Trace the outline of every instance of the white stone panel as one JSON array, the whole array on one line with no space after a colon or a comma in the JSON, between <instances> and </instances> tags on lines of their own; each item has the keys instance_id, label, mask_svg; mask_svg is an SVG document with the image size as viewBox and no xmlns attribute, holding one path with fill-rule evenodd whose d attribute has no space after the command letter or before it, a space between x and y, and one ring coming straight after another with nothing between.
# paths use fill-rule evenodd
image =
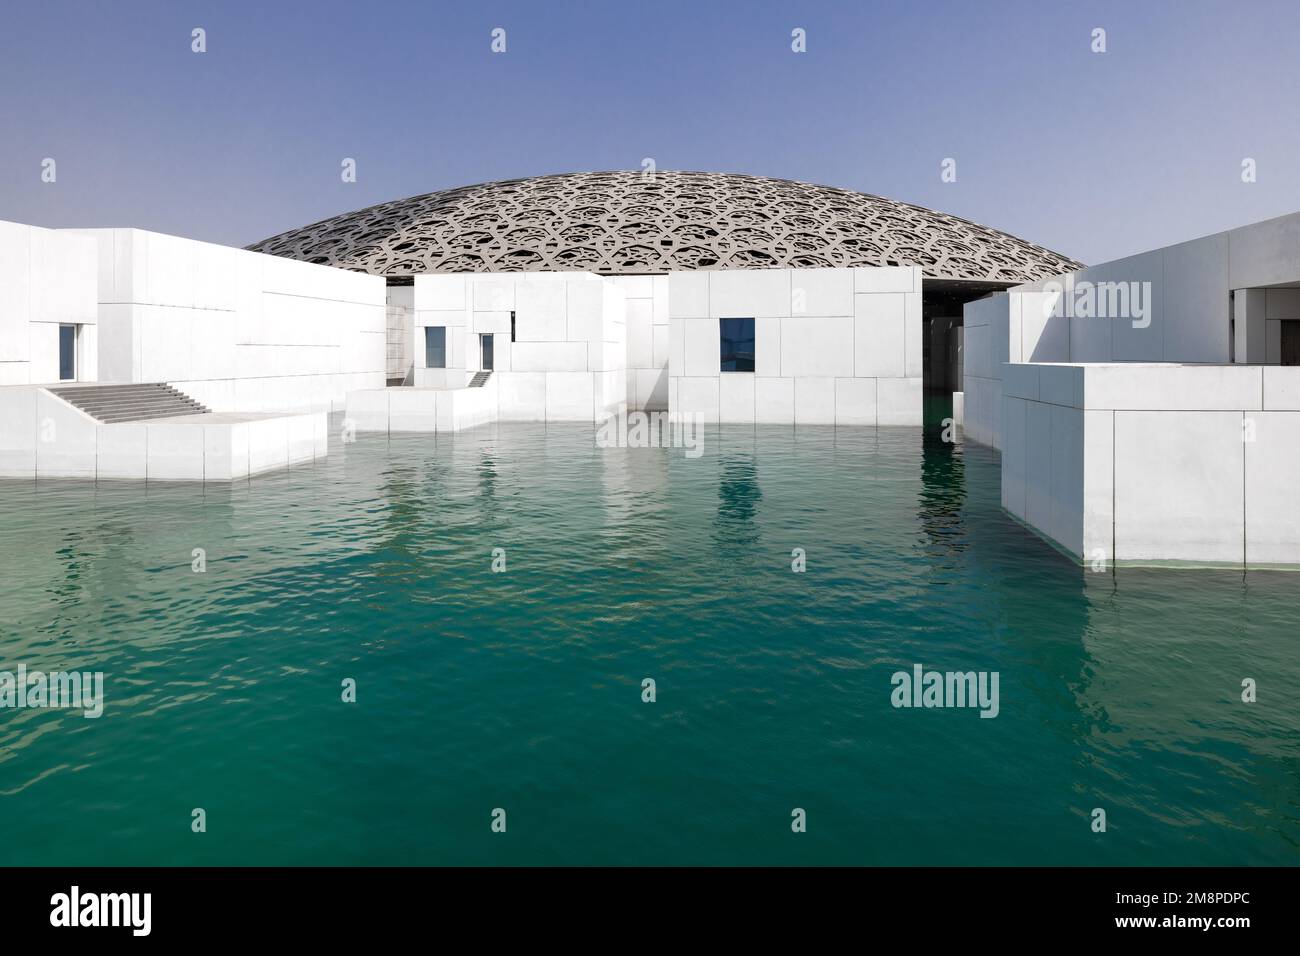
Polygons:
<instances>
[{"instance_id":1,"label":"white stone panel","mask_svg":"<svg viewBox=\"0 0 1300 956\"><path fill-rule=\"evenodd\" d=\"M856 310L853 327L852 349L853 367L849 372L860 377L903 377L907 363L907 312L906 297L901 294L856 295Z\"/></svg>"},{"instance_id":2,"label":"white stone panel","mask_svg":"<svg viewBox=\"0 0 1300 956\"><path fill-rule=\"evenodd\" d=\"M724 423L751 424L755 423L755 374L734 372L720 374L719 379L719 422Z\"/></svg>"},{"instance_id":3,"label":"white stone panel","mask_svg":"<svg viewBox=\"0 0 1300 956\"><path fill-rule=\"evenodd\" d=\"M37 390L35 399L36 421L36 472L38 477L67 477L94 478L96 471L97 441L97 422L82 412L45 391Z\"/></svg>"},{"instance_id":4,"label":"white stone panel","mask_svg":"<svg viewBox=\"0 0 1300 956\"><path fill-rule=\"evenodd\" d=\"M588 280L574 280L567 283L567 332L566 336L569 341L587 340L602 340L604 336L603 324L605 304L603 282Z\"/></svg>"},{"instance_id":5,"label":"white stone panel","mask_svg":"<svg viewBox=\"0 0 1300 956\"><path fill-rule=\"evenodd\" d=\"M826 269L795 269L791 271L791 316L850 316L854 314L854 277L852 269L844 268Z\"/></svg>"},{"instance_id":6,"label":"white stone panel","mask_svg":"<svg viewBox=\"0 0 1300 956\"><path fill-rule=\"evenodd\" d=\"M542 371L587 372L587 342L535 342L515 341L511 350L511 361L510 370L514 372L538 372Z\"/></svg>"},{"instance_id":7,"label":"white stone panel","mask_svg":"<svg viewBox=\"0 0 1300 956\"><path fill-rule=\"evenodd\" d=\"M655 324L652 328L652 355L651 368L666 370L669 362L670 328L667 324Z\"/></svg>"},{"instance_id":8,"label":"white stone panel","mask_svg":"<svg viewBox=\"0 0 1300 956\"><path fill-rule=\"evenodd\" d=\"M1254 428L1254 440L1244 443L1245 469L1245 516L1246 560L1249 565L1300 565L1300 509L1296 506L1297 478L1300 474L1300 412L1296 411L1250 413Z\"/></svg>"},{"instance_id":9,"label":"white stone panel","mask_svg":"<svg viewBox=\"0 0 1300 956\"><path fill-rule=\"evenodd\" d=\"M247 422L249 469L250 476L268 471L288 468L288 427L286 418L279 417Z\"/></svg>"},{"instance_id":10,"label":"white stone panel","mask_svg":"<svg viewBox=\"0 0 1300 956\"><path fill-rule=\"evenodd\" d=\"M501 421L540 422L546 421L546 372L512 372L492 376L499 379L498 386L499 413Z\"/></svg>"},{"instance_id":11,"label":"white stone panel","mask_svg":"<svg viewBox=\"0 0 1300 956\"><path fill-rule=\"evenodd\" d=\"M653 319L651 303L649 299L634 299L628 301L626 310L627 368L649 368L654 366L653 333Z\"/></svg>"},{"instance_id":12,"label":"white stone panel","mask_svg":"<svg viewBox=\"0 0 1300 956\"><path fill-rule=\"evenodd\" d=\"M923 395L922 378L879 378L877 382L877 423L882 426L920 426L923 422Z\"/></svg>"},{"instance_id":13,"label":"white stone panel","mask_svg":"<svg viewBox=\"0 0 1300 956\"><path fill-rule=\"evenodd\" d=\"M763 270L721 270L709 274L709 315L717 318L773 316L790 316L791 269L767 269Z\"/></svg>"},{"instance_id":14,"label":"white stone panel","mask_svg":"<svg viewBox=\"0 0 1300 956\"><path fill-rule=\"evenodd\" d=\"M853 269L855 293L903 293L920 292L920 269L908 266L896 267L857 267Z\"/></svg>"},{"instance_id":15,"label":"white stone panel","mask_svg":"<svg viewBox=\"0 0 1300 956\"><path fill-rule=\"evenodd\" d=\"M592 421L595 401L593 373L585 372L552 372L547 373L546 384L546 411L547 421Z\"/></svg>"},{"instance_id":16,"label":"white stone panel","mask_svg":"<svg viewBox=\"0 0 1300 956\"><path fill-rule=\"evenodd\" d=\"M467 301L467 281L464 275L419 275L413 279L414 297L413 311L434 310L465 310L473 305Z\"/></svg>"},{"instance_id":17,"label":"white stone panel","mask_svg":"<svg viewBox=\"0 0 1300 956\"><path fill-rule=\"evenodd\" d=\"M1177 558L1183 562L1241 563L1243 559L1243 520L1241 494L1244 460L1241 412L1223 411L1201 412L1121 411L1115 413L1115 544L1117 561L1145 561Z\"/></svg>"},{"instance_id":18,"label":"white stone panel","mask_svg":"<svg viewBox=\"0 0 1300 956\"><path fill-rule=\"evenodd\" d=\"M190 424L151 423L147 425L147 476L150 481L204 480L204 454L205 448L204 427Z\"/></svg>"},{"instance_id":19,"label":"white stone panel","mask_svg":"<svg viewBox=\"0 0 1300 956\"><path fill-rule=\"evenodd\" d=\"M1263 409L1268 410L1300 410L1300 367L1280 367L1267 367L1262 370L1263 380Z\"/></svg>"},{"instance_id":20,"label":"white stone panel","mask_svg":"<svg viewBox=\"0 0 1300 956\"><path fill-rule=\"evenodd\" d=\"M795 377L795 399L794 408L796 424L835 424L835 377Z\"/></svg>"},{"instance_id":21,"label":"white stone panel","mask_svg":"<svg viewBox=\"0 0 1300 956\"><path fill-rule=\"evenodd\" d=\"M689 319L681 321L684 328L684 374L689 377L718 376L720 372L720 332L718 320L712 319Z\"/></svg>"},{"instance_id":22,"label":"white stone panel","mask_svg":"<svg viewBox=\"0 0 1300 956\"><path fill-rule=\"evenodd\" d=\"M36 412L36 390L27 388L0 388L0 478L34 478L36 473L36 451L39 424Z\"/></svg>"},{"instance_id":23,"label":"white stone panel","mask_svg":"<svg viewBox=\"0 0 1300 956\"><path fill-rule=\"evenodd\" d=\"M389 428L389 389L364 389L348 391L345 420L351 422L356 431L372 431L387 432Z\"/></svg>"},{"instance_id":24,"label":"white stone panel","mask_svg":"<svg viewBox=\"0 0 1300 956\"><path fill-rule=\"evenodd\" d=\"M1084 373L1084 400L1088 408L1151 410L1240 410L1260 408L1263 394L1263 369L1258 366L1192 366L1120 364L1088 366Z\"/></svg>"},{"instance_id":25,"label":"white stone panel","mask_svg":"<svg viewBox=\"0 0 1300 956\"><path fill-rule=\"evenodd\" d=\"M675 272L669 275L669 294L668 313L670 319L687 318L703 318L710 315L709 271Z\"/></svg>"},{"instance_id":26,"label":"white stone panel","mask_svg":"<svg viewBox=\"0 0 1300 956\"><path fill-rule=\"evenodd\" d=\"M755 419L757 423L794 424L794 378L776 378L755 376Z\"/></svg>"},{"instance_id":27,"label":"white stone panel","mask_svg":"<svg viewBox=\"0 0 1300 956\"><path fill-rule=\"evenodd\" d=\"M475 277L468 279L472 292L472 308L476 311L507 311L516 310L516 294L517 276Z\"/></svg>"},{"instance_id":28,"label":"white stone panel","mask_svg":"<svg viewBox=\"0 0 1300 956\"><path fill-rule=\"evenodd\" d=\"M876 412L876 398L877 380L873 378L838 378L835 382L835 420L837 425L849 426L853 425L872 426L877 425Z\"/></svg>"},{"instance_id":29,"label":"white stone panel","mask_svg":"<svg viewBox=\"0 0 1300 956\"><path fill-rule=\"evenodd\" d=\"M393 388L388 390L388 432L436 432L437 420L437 400L440 394L450 394L446 392L439 393L435 390L408 388Z\"/></svg>"},{"instance_id":30,"label":"white stone panel","mask_svg":"<svg viewBox=\"0 0 1300 956\"><path fill-rule=\"evenodd\" d=\"M760 375L775 377L781 375L781 355L782 351L781 332L782 323L789 320L772 317L762 317L754 319L755 348L755 372Z\"/></svg>"},{"instance_id":31,"label":"white stone panel","mask_svg":"<svg viewBox=\"0 0 1300 956\"><path fill-rule=\"evenodd\" d=\"M567 283L562 281L547 280L543 281L522 281L517 284L515 298L517 341L522 342L551 341L564 341L568 334Z\"/></svg>"},{"instance_id":32,"label":"white stone panel","mask_svg":"<svg viewBox=\"0 0 1300 956\"><path fill-rule=\"evenodd\" d=\"M1083 561L1092 562L1095 548L1100 550L1109 569L1114 558L1114 411L1088 410L1083 412L1084 420L1083 459Z\"/></svg>"},{"instance_id":33,"label":"white stone panel","mask_svg":"<svg viewBox=\"0 0 1300 956\"><path fill-rule=\"evenodd\" d=\"M139 479L147 476L147 460L148 438L146 425L137 423L99 424L97 431L97 479Z\"/></svg>"},{"instance_id":34,"label":"white stone panel","mask_svg":"<svg viewBox=\"0 0 1300 956\"><path fill-rule=\"evenodd\" d=\"M709 377L694 378L688 377L675 378L677 385L677 394L675 401L670 394L670 412L702 416L702 421L715 423L719 421L720 401L719 375Z\"/></svg>"},{"instance_id":35,"label":"white stone panel","mask_svg":"<svg viewBox=\"0 0 1300 956\"><path fill-rule=\"evenodd\" d=\"M786 377L852 377L855 373L854 365L855 359L855 319L850 317L806 317L781 320L781 374Z\"/></svg>"}]
</instances>

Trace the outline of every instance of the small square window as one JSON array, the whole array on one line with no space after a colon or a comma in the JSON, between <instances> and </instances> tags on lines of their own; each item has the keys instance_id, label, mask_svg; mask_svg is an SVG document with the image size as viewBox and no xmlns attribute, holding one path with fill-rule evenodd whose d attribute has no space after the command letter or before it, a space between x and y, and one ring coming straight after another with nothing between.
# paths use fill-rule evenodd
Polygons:
<instances>
[{"instance_id":1,"label":"small square window","mask_svg":"<svg viewBox=\"0 0 1300 956\"><path fill-rule=\"evenodd\" d=\"M425 327L425 346L426 368L446 368L446 327Z\"/></svg>"},{"instance_id":2,"label":"small square window","mask_svg":"<svg viewBox=\"0 0 1300 956\"><path fill-rule=\"evenodd\" d=\"M722 372L753 372L755 368L755 335L753 318L721 318L720 323L720 347L721 363L720 367Z\"/></svg>"}]
</instances>

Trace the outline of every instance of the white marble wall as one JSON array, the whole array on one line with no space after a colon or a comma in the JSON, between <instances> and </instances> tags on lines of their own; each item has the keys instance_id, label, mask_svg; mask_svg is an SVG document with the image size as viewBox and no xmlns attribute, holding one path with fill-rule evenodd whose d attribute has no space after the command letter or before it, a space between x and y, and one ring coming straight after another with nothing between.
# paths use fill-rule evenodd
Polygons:
<instances>
[{"instance_id":1,"label":"white marble wall","mask_svg":"<svg viewBox=\"0 0 1300 956\"><path fill-rule=\"evenodd\" d=\"M499 421L595 421L614 413L628 398L627 304L624 289L610 280L587 273L506 273L418 276L415 280L415 385L424 388L462 388L481 366L480 334L493 334L494 372L491 380L497 385ZM441 325L447 328L447 369L425 368L424 327ZM515 312L515 341L511 342L510 313Z\"/></svg>"},{"instance_id":2,"label":"white marble wall","mask_svg":"<svg viewBox=\"0 0 1300 956\"><path fill-rule=\"evenodd\" d=\"M218 412L343 410L348 389L383 386L386 362L385 282L379 277L135 229L61 230L93 239L97 247L100 382L168 382Z\"/></svg>"},{"instance_id":3,"label":"white marble wall","mask_svg":"<svg viewBox=\"0 0 1300 956\"><path fill-rule=\"evenodd\" d=\"M705 422L748 423L870 425L921 425L922 417L921 269L909 267L883 268L735 270L672 273L669 277L669 328L668 405L673 416L697 416ZM755 319L755 372L720 372L720 318L746 317Z\"/></svg>"},{"instance_id":4,"label":"white marble wall","mask_svg":"<svg viewBox=\"0 0 1300 956\"><path fill-rule=\"evenodd\" d=\"M1004 365L1003 506L1078 560L1128 564L1163 563L1264 566L1300 565L1300 511L1295 506L1295 478L1300 469L1300 367L1123 363L1125 364Z\"/></svg>"},{"instance_id":5,"label":"white marble wall","mask_svg":"<svg viewBox=\"0 0 1300 956\"><path fill-rule=\"evenodd\" d=\"M80 381L95 381L98 376L98 312L96 300L97 245L90 239L60 230L53 230L0 220L0 386L59 382L59 324L80 325L76 378Z\"/></svg>"}]
</instances>

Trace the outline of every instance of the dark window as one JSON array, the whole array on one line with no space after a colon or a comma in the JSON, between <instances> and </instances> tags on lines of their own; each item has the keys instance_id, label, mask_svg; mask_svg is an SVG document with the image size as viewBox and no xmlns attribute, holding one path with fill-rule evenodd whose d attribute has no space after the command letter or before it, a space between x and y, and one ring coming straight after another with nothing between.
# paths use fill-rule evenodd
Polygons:
<instances>
[{"instance_id":1,"label":"dark window","mask_svg":"<svg viewBox=\"0 0 1300 956\"><path fill-rule=\"evenodd\" d=\"M755 335L753 318L722 318L720 322L721 348L721 372L753 372L755 368Z\"/></svg>"},{"instance_id":2,"label":"dark window","mask_svg":"<svg viewBox=\"0 0 1300 956\"><path fill-rule=\"evenodd\" d=\"M425 336L426 368L446 368L446 327L426 327Z\"/></svg>"},{"instance_id":3,"label":"dark window","mask_svg":"<svg viewBox=\"0 0 1300 956\"><path fill-rule=\"evenodd\" d=\"M481 334L481 369L484 371L492 371L494 368L494 338L492 334Z\"/></svg>"},{"instance_id":4,"label":"dark window","mask_svg":"<svg viewBox=\"0 0 1300 956\"><path fill-rule=\"evenodd\" d=\"M516 341L516 315L515 311L510 311L510 340L512 343Z\"/></svg>"},{"instance_id":5,"label":"dark window","mask_svg":"<svg viewBox=\"0 0 1300 956\"><path fill-rule=\"evenodd\" d=\"M75 361L76 327L72 325L59 325L59 376L61 380L72 380L76 378Z\"/></svg>"}]
</instances>

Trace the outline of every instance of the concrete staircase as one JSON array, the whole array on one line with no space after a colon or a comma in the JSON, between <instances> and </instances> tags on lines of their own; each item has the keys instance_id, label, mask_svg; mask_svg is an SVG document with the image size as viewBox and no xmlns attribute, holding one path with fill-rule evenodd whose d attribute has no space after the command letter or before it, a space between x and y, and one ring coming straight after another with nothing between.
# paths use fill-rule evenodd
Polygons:
<instances>
[{"instance_id":1,"label":"concrete staircase","mask_svg":"<svg viewBox=\"0 0 1300 956\"><path fill-rule=\"evenodd\" d=\"M116 384L49 387L49 391L99 421L105 423L118 423L207 413L209 409L165 383L147 383L143 384Z\"/></svg>"},{"instance_id":2,"label":"concrete staircase","mask_svg":"<svg viewBox=\"0 0 1300 956\"><path fill-rule=\"evenodd\" d=\"M467 387L474 388L482 387L490 377L492 373L491 371L480 371L475 373Z\"/></svg>"}]
</instances>

